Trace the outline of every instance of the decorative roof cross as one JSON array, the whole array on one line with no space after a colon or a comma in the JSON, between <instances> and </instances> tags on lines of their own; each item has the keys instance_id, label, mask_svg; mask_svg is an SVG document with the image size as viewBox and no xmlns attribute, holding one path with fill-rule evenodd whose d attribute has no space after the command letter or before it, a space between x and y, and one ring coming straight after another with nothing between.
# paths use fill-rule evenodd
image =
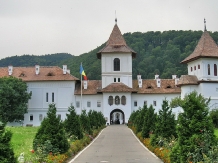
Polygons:
<instances>
[{"instance_id":1,"label":"decorative roof cross","mask_svg":"<svg viewBox=\"0 0 218 163\"><path fill-rule=\"evenodd\" d=\"M204 17L204 31L207 31L206 26L206 19Z\"/></svg>"}]
</instances>

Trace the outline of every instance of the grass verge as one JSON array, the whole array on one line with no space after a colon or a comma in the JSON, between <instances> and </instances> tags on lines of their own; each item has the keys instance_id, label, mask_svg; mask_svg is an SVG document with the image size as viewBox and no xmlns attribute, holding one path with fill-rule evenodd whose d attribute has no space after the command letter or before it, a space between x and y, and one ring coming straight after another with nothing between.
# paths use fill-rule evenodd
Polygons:
<instances>
[{"instance_id":1,"label":"grass verge","mask_svg":"<svg viewBox=\"0 0 218 163\"><path fill-rule=\"evenodd\" d=\"M40 127L6 127L6 130L8 130L12 132L13 133L11 141L11 144L14 151L16 157L17 157L22 153L24 153L25 157L31 157L32 152L31 154L30 150L32 149L33 140L39 128Z\"/></svg>"}]
</instances>

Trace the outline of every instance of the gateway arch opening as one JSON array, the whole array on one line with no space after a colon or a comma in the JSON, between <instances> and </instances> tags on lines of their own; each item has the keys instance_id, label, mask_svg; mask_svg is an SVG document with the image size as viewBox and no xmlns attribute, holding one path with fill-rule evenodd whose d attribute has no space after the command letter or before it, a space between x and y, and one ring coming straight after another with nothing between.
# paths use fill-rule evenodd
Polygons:
<instances>
[{"instance_id":1,"label":"gateway arch opening","mask_svg":"<svg viewBox=\"0 0 218 163\"><path fill-rule=\"evenodd\" d=\"M110 123L113 124L125 124L125 115L123 111L119 109L113 109L115 110L111 111L110 116Z\"/></svg>"}]
</instances>

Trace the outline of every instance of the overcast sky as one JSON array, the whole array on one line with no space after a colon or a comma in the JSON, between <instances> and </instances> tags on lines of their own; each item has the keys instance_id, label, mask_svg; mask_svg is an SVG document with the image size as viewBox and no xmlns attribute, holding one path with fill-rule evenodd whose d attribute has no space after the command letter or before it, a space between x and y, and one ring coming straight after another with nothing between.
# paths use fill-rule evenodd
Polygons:
<instances>
[{"instance_id":1,"label":"overcast sky","mask_svg":"<svg viewBox=\"0 0 218 163\"><path fill-rule=\"evenodd\" d=\"M131 32L163 31L168 30L204 30L204 19L205 17L208 31L218 31L218 0L0 0L0 59L11 56L27 54L40 55L65 52L74 55L79 55L92 50L106 41L107 41L115 23L115 9L118 21L118 25L122 33Z\"/></svg>"}]
</instances>

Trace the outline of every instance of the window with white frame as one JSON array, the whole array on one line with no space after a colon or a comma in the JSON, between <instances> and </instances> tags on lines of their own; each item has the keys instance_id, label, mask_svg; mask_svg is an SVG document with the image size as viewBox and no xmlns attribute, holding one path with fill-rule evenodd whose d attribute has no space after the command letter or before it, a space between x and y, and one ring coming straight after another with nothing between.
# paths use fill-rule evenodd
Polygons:
<instances>
[{"instance_id":1,"label":"window with white frame","mask_svg":"<svg viewBox=\"0 0 218 163\"><path fill-rule=\"evenodd\" d=\"M42 121L43 119L43 115L41 114L39 114L39 121Z\"/></svg>"},{"instance_id":2,"label":"window with white frame","mask_svg":"<svg viewBox=\"0 0 218 163\"><path fill-rule=\"evenodd\" d=\"M33 122L33 115L31 113L29 118L31 122L32 120Z\"/></svg>"},{"instance_id":3,"label":"window with white frame","mask_svg":"<svg viewBox=\"0 0 218 163\"><path fill-rule=\"evenodd\" d=\"M54 92L52 92L52 102L54 102Z\"/></svg>"},{"instance_id":4,"label":"window with white frame","mask_svg":"<svg viewBox=\"0 0 218 163\"><path fill-rule=\"evenodd\" d=\"M156 101L153 101L153 105L156 106L157 105Z\"/></svg>"},{"instance_id":5,"label":"window with white frame","mask_svg":"<svg viewBox=\"0 0 218 163\"><path fill-rule=\"evenodd\" d=\"M89 107L91 107L91 102L89 101L87 101L87 107L91 108Z\"/></svg>"},{"instance_id":6,"label":"window with white frame","mask_svg":"<svg viewBox=\"0 0 218 163\"><path fill-rule=\"evenodd\" d=\"M78 101L76 101L76 107L79 108L80 106L80 102Z\"/></svg>"},{"instance_id":7,"label":"window with white frame","mask_svg":"<svg viewBox=\"0 0 218 163\"><path fill-rule=\"evenodd\" d=\"M101 102L99 101L97 101L97 107L101 107Z\"/></svg>"},{"instance_id":8,"label":"window with white frame","mask_svg":"<svg viewBox=\"0 0 218 163\"><path fill-rule=\"evenodd\" d=\"M48 102L48 91L46 94L46 102Z\"/></svg>"},{"instance_id":9,"label":"window with white frame","mask_svg":"<svg viewBox=\"0 0 218 163\"><path fill-rule=\"evenodd\" d=\"M122 105L126 105L126 98L127 97L123 96L121 98L121 103Z\"/></svg>"},{"instance_id":10,"label":"window with white frame","mask_svg":"<svg viewBox=\"0 0 218 163\"><path fill-rule=\"evenodd\" d=\"M134 101L134 106L137 107L137 101Z\"/></svg>"},{"instance_id":11,"label":"window with white frame","mask_svg":"<svg viewBox=\"0 0 218 163\"><path fill-rule=\"evenodd\" d=\"M145 99L144 104L145 105L147 105L147 101Z\"/></svg>"}]
</instances>

